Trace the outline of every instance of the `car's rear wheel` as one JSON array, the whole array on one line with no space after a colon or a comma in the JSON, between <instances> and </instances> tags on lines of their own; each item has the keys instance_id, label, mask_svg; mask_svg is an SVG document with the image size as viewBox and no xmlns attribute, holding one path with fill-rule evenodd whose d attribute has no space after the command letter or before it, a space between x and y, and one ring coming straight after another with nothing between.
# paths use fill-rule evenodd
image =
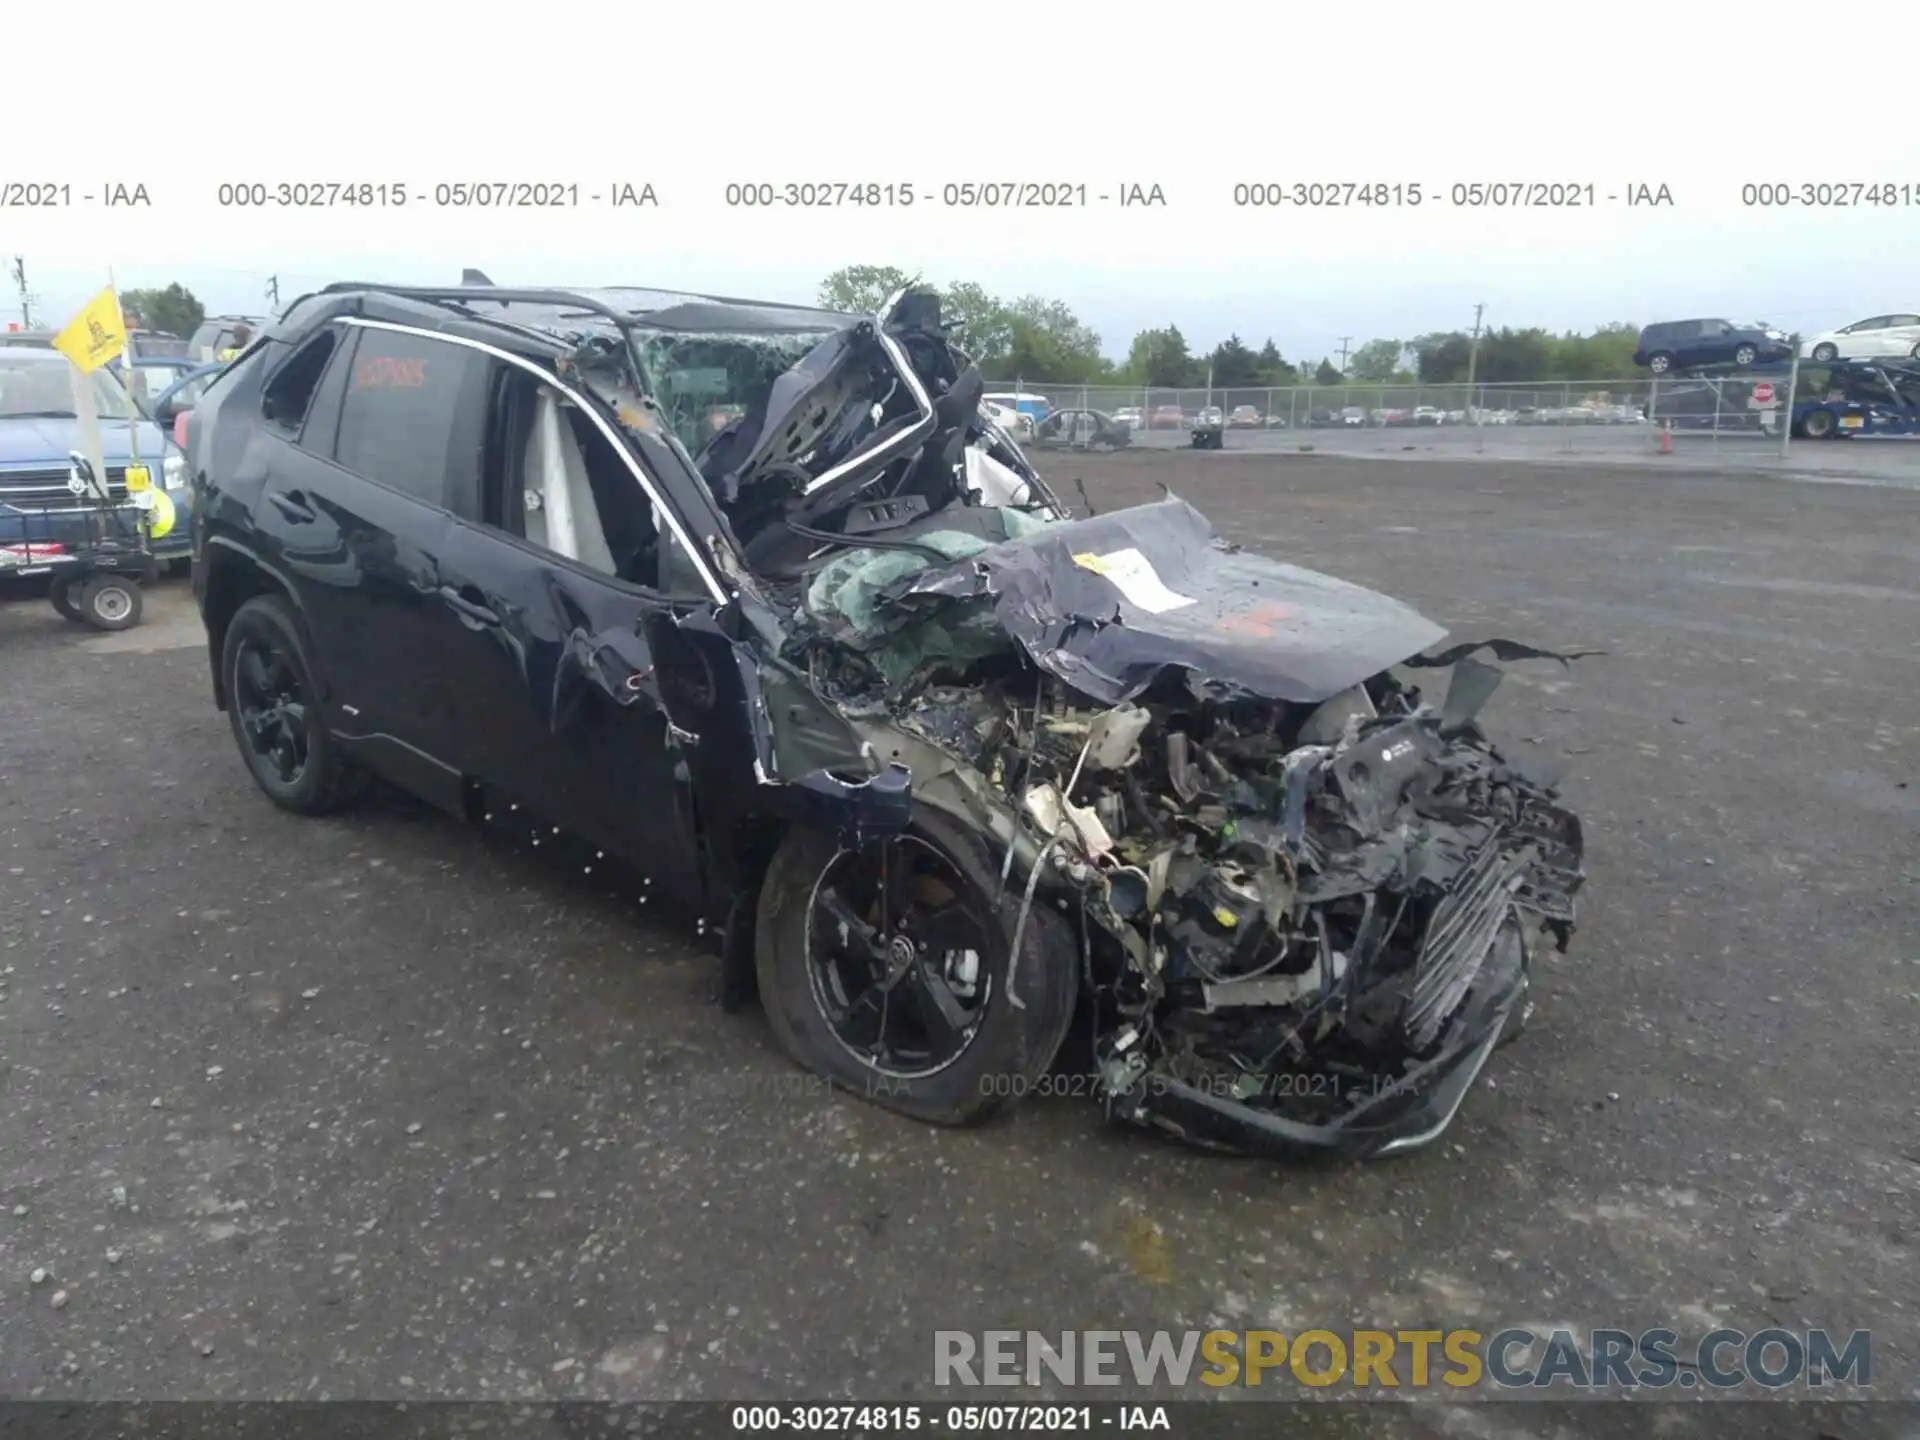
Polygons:
<instances>
[{"instance_id":1,"label":"car's rear wheel","mask_svg":"<svg viewBox=\"0 0 1920 1440\"><path fill-rule=\"evenodd\" d=\"M1757 357L1757 352L1754 346L1747 343L1736 348L1734 355L1734 361L1737 366L1744 368L1753 365Z\"/></svg>"},{"instance_id":2,"label":"car's rear wheel","mask_svg":"<svg viewBox=\"0 0 1920 1440\"><path fill-rule=\"evenodd\" d=\"M770 867L761 892L756 930L759 989L772 1028L789 1056L833 1084L915 1118L944 1125L981 1121L1027 1093L1052 1062L1072 1017L1081 984L1078 957L1055 913L1036 904L1021 929L1022 886L1002 886L986 843L941 817L923 813L910 831L851 850L817 830L789 831ZM1019 935L1019 962L1011 962L1016 931Z\"/></svg>"},{"instance_id":3,"label":"car's rear wheel","mask_svg":"<svg viewBox=\"0 0 1920 1440\"><path fill-rule=\"evenodd\" d=\"M1835 360L1838 354L1836 345L1830 343L1823 343L1815 346L1810 356L1814 361L1825 363ZM1920 347L1916 347L1916 353L1920 353Z\"/></svg>"},{"instance_id":4,"label":"car's rear wheel","mask_svg":"<svg viewBox=\"0 0 1920 1440\"><path fill-rule=\"evenodd\" d=\"M257 596L241 606L229 622L222 650L222 673L230 721L240 752L259 788L278 806L298 814L315 815L330 812L356 797L364 784L366 774L339 751L322 718L313 662L301 628L287 602L276 596Z\"/></svg>"},{"instance_id":5,"label":"car's rear wheel","mask_svg":"<svg viewBox=\"0 0 1920 1440\"><path fill-rule=\"evenodd\" d=\"M80 590L78 604L83 620L92 627L105 631L122 631L137 625L142 615L143 603L138 584L133 579L114 574L99 574L86 581Z\"/></svg>"},{"instance_id":6,"label":"car's rear wheel","mask_svg":"<svg viewBox=\"0 0 1920 1440\"><path fill-rule=\"evenodd\" d=\"M1656 353L1648 358L1648 369L1655 375L1666 374L1672 367L1672 357L1664 353Z\"/></svg>"}]
</instances>

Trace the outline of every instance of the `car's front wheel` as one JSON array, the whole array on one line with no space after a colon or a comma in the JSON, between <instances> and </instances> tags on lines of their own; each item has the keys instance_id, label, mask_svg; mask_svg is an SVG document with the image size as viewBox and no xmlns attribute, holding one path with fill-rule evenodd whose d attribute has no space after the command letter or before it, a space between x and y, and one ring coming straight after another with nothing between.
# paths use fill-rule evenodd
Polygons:
<instances>
[{"instance_id":1,"label":"car's front wheel","mask_svg":"<svg viewBox=\"0 0 1920 1440\"><path fill-rule=\"evenodd\" d=\"M352 800L364 785L365 773L341 753L322 720L315 666L301 628L288 603L276 595L251 598L237 610L228 626L222 649L222 673L231 726L244 761L259 788L278 806L298 814L315 815L329 812Z\"/></svg>"},{"instance_id":2,"label":"car's front wheel","mask_svg":"<svg viewBox=\"0 0 1920 1440\"><path fill-rule=\"evenodd\" d=\"M1023 885L1003 886L985 841L941 817L923 812L909 831L852 850L814 829L790 830L770 866L761 891L756 927L759 991L772 1028L789 1056L836 1086L918 1119L943 1125L981 1121L1031 1091L1055 1058L1073 1014L1080 989L1079 958L1056 914L1036 903L1022 926Z\"/></svg>"}]
</instances>

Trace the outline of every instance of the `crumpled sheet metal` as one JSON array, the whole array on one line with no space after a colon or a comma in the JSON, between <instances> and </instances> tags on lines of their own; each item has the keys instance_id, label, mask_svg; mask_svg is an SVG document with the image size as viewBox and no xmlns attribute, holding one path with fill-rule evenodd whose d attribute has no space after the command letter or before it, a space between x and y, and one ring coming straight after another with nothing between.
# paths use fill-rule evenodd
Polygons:
<instances>
[{"instance_id":1,"label":"crumpled sheet metal","mask_svg":"<svg viewBox=\"0 0 1920 1440\"><path fill-rule=\"evenodd\" d=\"M929 569L888 586L886 595L897 600L990 598L998 620L1039 665L1099 702L1115 704L1141 694L1168 665L1187 670L1189 686L1204 699L1251 695L1291 702L1320 702L1445 637L1444 629L1387 596L1309 570L1248 555L1218 540L1206 518L1184 501L1171 497L1161 502L1047 527L1036 535L991 547L958 564Z\"/></svg>"}]
</instances>

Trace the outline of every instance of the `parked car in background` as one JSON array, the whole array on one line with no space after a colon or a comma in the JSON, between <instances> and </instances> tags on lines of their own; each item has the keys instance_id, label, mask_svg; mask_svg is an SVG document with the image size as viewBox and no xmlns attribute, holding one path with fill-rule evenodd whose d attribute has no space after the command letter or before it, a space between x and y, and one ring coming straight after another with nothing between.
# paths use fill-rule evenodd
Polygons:
<instances>
[{"instance_id":1,"label":"parked car in background","mask_svg":"<svg viewBox=\"0 0 1920 1440\"><path fill-rule=\"evenodd\" d=\"M1187 424L1187 417L1178 404L1163 404L1153 408L1150 421L1151 428L1179 428Z\"/></svg>"},{"instance_id":2,"label":"parked car in background","mask_svg":"<svg viewBox=\"0 0 1920 1440\"><path fill-rule=\"evenodd\" d=\"M53 349L23 346L0 349L0 521L32 511L58 531L70 516L82 532L86 508L69 488L70 452L84 450L81 424L75 411L69 361ZM107 490L114 503L124 503L129 492L128 474L137 454L154 498L152 551L164 564L184 563L190 553L190 505L183 457L161 428L145 417L113 370L104 366L86 378L92 385Z\"/></svg>"},{"instance_id":3,"label":"parked car in background","mask_svg":"<svg viewBox=\"0 0 1920 1440\"><path fill-rule=\"evenodd\" d=\"M1032 417L988 398L983 398L980 407L981 413L989 420L1017 440L1029 437L1033 433L1034 422Z\"/></svg>"},{"instance_id":4,"label":"parked car in background","mask_svg":"<svg viewBox=\"0 0 1920 1440\"><path fill-rule=\"evenodd\" d=\"M186 356L150 356L135 358L123 377L133 398L147 414L152 415L154 401L186 375L202 367Z\"/></svg>"},{"instance_id":5,"label":"parked car in background","mask_svg":"<svg viewBox=\"0 0 1920 1440\"><path fill-rule=\"evenodd\" d=\"M1742 368L1789 359L1793 356L1790 342L1778 331L1762 325L1739 325L1724 319L1711 318L1661 322L1643 328L1632 361L1659 375L1680 368L1729 364Z\"/></svg>"},{"instance_id":6,"label":"parked car in background","mask_svg":"<svg viewBox=\"0 0 1920 1440\"><path fill-rule=\"evenodd\" d=\"M1801 345L1801 358L1823 363L1845 359L1920 358L1920 313L1906 312L1879 315L1833 330L1818 334Z\"/></svg>"},{"instance_id":7,"label":"parked car in background","mask_svg":"<svg viewBox=\"0 0 1920 1440\"><path fill-rule=\"evenodd\" d=\"M1363 407L1355 406L1343 407L1340 413L1340 423L1344 426L1362 426L1366 424L1368 419L1367 411Z\"/></svg>"},{"instance_id":8,"label":"parked car in background","mask_svg":"<svg viewBox=\"0 0 1920 1440\"><path fill-rule=\"evenodd\" d=\"M1193 419L1193 425L1204 427L1223 428L1226 422L1223 410L1216 406L1206 406L1198 410Z\"/></svg>"},{"instance_id":9,"label":"parked car in background","mask_svg":"<svg viewBox=\"0 0 1920 1440\"><path fill-rule=\"evenodd\" d=\"M1233 408L1228 423L1235 428L1260 428L1263 423L1260 411L1252 405L1240 405Z\"/></svg>"},{"instance_id":10,"label":"parked car in background","mask_svg":"<svg viewBox=\"0 0 1920 1440\"><path fill-rule=\"evenodd\" d=\"M1116 423L1123 424L1132 429L1145 428L1145 414L1139 407L1123 407L1113 412L1112 418Z\"/></svg>"},{"instance_id":11,"label":"parked car in background","mask_svg":"<svg viewBox=\"0 0 1920 1440\"><path fill-rule=\"evenodd\" d=\"M245 341L257 336L272 323L270 316L221 315L205 318L190 338L184 353L199 362L231 359Z\"/></svg>"},{"instance_id":12,"label":"parked car in background","mask_svg":"<svg viewBox=\"0 0 1920 1440\"><path fill-rule=\"evenodd\" d=\"M128 349L135 360L153 358L190 358L190 348L186 340L174 334L150 329L135 328L128 331Z\"/></svg>"},{"instance_id":13,"label":"parked car in background","mask_svg":"<svg viewBox=\"0 0 1920 1440\"><path fill-rule=\"evenodd\" d=\"M184 451L186 417L190 414L213 381L226 367L223 362L196 367L182 375L154 398L148 413L156 423L168 428L176 444Z\"/></svg>"},{"instance_id":14,"label":"parked car in background","mask_svg":"<svg viewBox=\"0 0 1920 1440\"><path fill-rule=\"evenodd\" d=\"M1024 428L1020 433L1030 434L1033 426L1050 413L1053 407L1046 396L1030 392L1016 391L1012 392L990 392L984 395L983 399L1025 417Z\"/></svg>"},{"instance_id":15,"label":"parked car in background","mask_svg":"<svg viewBox=\"0 0 1920 1440\"><path fill-rule=\"evenodd\" d=\"M1412 423L1417 425L1436 426L1444 423L1444 414L1438 407L1422 405L1415 407L1411 414Z\"/></svg>"},{"instance_id":16,"label":"parked car in background","mask_svg":"<svg viewBox=\"0 0 1920 1440\"><path fill-rule=\"evenodd\" d=\"M1035 426L1031 444L1040 449L1054 448L1115 449L1127 446L1131 440L1131 427L1102 412L1086 409L1061 409L1053 412Z\"/></svg>"}]
</instances>

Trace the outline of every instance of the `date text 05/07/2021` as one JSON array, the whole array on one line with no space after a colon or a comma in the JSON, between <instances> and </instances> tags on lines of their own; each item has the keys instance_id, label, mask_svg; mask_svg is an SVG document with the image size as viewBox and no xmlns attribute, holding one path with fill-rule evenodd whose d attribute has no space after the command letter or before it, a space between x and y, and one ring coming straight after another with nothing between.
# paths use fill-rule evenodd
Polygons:
<instances>
[{"instance_id":1,"label":"date text 05/07/2021","mask_svg":"<svg viewBox=\"0 0 1920 1440\"><path fill-rule=\"evenodd\" d=\"M877 1435L918 1433L966 1435L1020 1433L1171 1432L1174 1428L1166 1405L1119 1403L1060 1405L1055 1404L945 1405L906 1403L882 1404L764 1404L731 1406L729 1424L734 1433L844 1435Z\"/></svg>"},{"instance_id":2,"label":"date text 05/07/2021","mask_svg":"<svg viewBox=\"0 0 1920 1440\"><path fill-rule=\"evenodd\" d=\"M214 203L222 209L387 209L418 208L459 210L500 209L659 208L660 189L650 180L617 178L588 182L565 179L529 180L441 180L426 184L392 180L314 178L297 180L233 180L220 182L213 190Z\"/></svg>"}]
</instances>

